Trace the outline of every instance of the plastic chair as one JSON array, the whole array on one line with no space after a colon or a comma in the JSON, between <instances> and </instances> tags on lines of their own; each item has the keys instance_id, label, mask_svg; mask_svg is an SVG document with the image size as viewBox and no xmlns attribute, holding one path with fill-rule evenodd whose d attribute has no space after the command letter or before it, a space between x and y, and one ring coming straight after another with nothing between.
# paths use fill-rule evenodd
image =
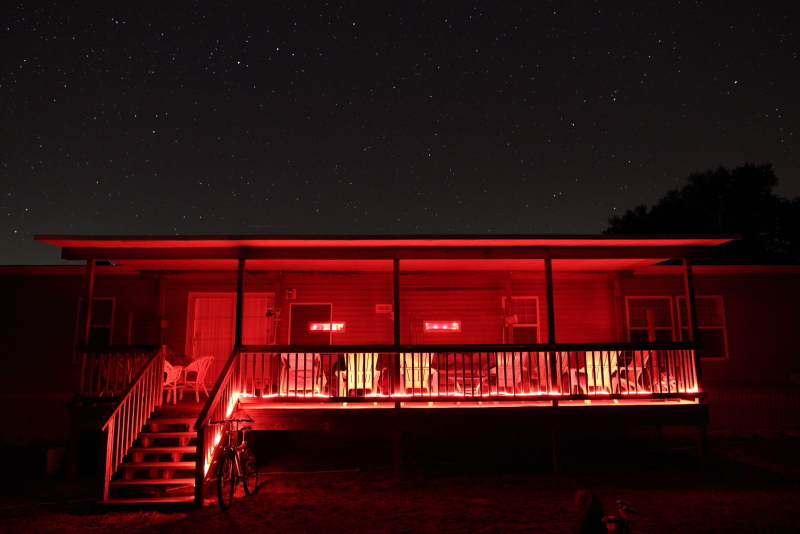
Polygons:
<instances>
[{"instance_id":1,"label":"plastic chair","mask_svg":"<svg viewBox=\"0 0 800 534\"><path fill-rule=\"evenodd\" d=\"M578 374L584 374L579 379L585 384L587 393L591 391L595 391L614 392L617 386L616 377L612 382L612 375L618 372L617 351L587 351L585 356L586 360L584 369L578 369Z\"/></svg>"},{"instance_id":2,"label":"plastic chair","mask_svg":"<svg viewBox=\"0 0 800 534\"><path fill-rule=\"evenodd\" d=\"M339 371L339 392L340 396L348 396L352 392L354 396L361 396L377 393L377 386L380 374L377 369L378 357L378 353L345 353L346 370Z\"/></svg>"},{"instance_id":3,"label":"plastic chair","mask_svg":"<svg viewBox=\"0 0 800 534\"><path fill-rule=\"evenodd\" d=\"M528 360L529 356L527 352L501 352L496 354L496 364L490 371L491 376L496 377L496 381L498 392L506 392L510 389L512 393L520 391L523 371L528 369Z\"/></svg>"},{"instance_id":4,"label":"plastic chair","mask_svg":"<svg viewBox=\"0 0 800 534\"><path fill-rule=\"evenodd\" d=\"M400 353L400 369L404 379L404 389L406 393L424 393L438 395L438 382L437 371L431 368L431 353Z\"/></svg>"},{"instance_id":5,"label":"plastic chair","mask_svg":"<svg viewBox=\"0 0 800 534\"><path fill-rule=\"evenodd\" d=\"M183 396L184 389L194 389L196 396L196 402L199 402L199 391L201 387L207 397L209 396L204 382L205 376L214 358L213 356L205 356L194 361L183 369L183 382L177 386L181 392L181 400ZM190 379L189 373L195 373L194 379Z\"/></svg>"},{"instance_id":6,"label":"plastic chair","mask_svg":"<svg viewBox=\"0 0 800 534\"><path fill-rule=\"evenodd\" d=\"M177 390L179 386L179 381L184 369L180 366L174 366L165 360L164 365L165 379L162 388L167 393L165 402L168 403L170 399L170 395L172 394L173 404L177 404Z\"/></svg>"},{"instance_id":7,"label":"plastic chair","mask_svg":"<svg viewBox=\"0 0 800 534\"><path fill-rule=\"evenodd\" d=\"M640 387L640 379L646 366L648 365L650 354L650 350L646 351L634 351L631 362L627 365L619 369L619 375L612 378L616 390L617 384L627 392L637 392Z\"/></svg>"},{"instance_id":8,"label":"plastic chair","mask_svg":"<svg viewBox=\"0 0 800 534\"><path fill-rule=\"evenodd\" d=\"M320 370L320 353L285 353L281 355L283 368L281 375L281 392L284 394L294 393L294 395L310 393L319 393L322 378Z\"/></svg>"}]
</instances>

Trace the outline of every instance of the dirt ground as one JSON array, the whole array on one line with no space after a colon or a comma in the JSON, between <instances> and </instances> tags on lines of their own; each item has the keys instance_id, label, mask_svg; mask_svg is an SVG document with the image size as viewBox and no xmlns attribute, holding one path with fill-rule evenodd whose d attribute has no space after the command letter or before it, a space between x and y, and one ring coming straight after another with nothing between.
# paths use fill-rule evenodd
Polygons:
<instances>
[{"instance_id":1,"label":"dirt ground","mask_svg":"<svg viewBox=\"0 0 800 534\"><path fill-rule=\"evenodd\" d=\"M111 509L93 503L90 483L31 474L21 486L3 478L4 489L0 495L0 531L25 533L120 532L208 533L213 532L358 533L571 533L575 514L574 494L583 488L597 493L607 513L614 512L618 498L627 501L639 512L630 532L655 534L724 532L739 533L800 533L800 436L766 432L746 435L711 435L712 462L707 474L701 473L692 434L667 434L665 452L659 452L654 435L629 433L621 436L575 434L562 436L564 476L553 478L548 436L532 434L446 437L407 436L404 442L404 471L401 479L393 477L391 442L388 438L323 434L251 434L251 442L262 460L258 494L237 499L230 511L222 513L209 493L209 504L203 508Z\"/></svg>"}]
</instances>

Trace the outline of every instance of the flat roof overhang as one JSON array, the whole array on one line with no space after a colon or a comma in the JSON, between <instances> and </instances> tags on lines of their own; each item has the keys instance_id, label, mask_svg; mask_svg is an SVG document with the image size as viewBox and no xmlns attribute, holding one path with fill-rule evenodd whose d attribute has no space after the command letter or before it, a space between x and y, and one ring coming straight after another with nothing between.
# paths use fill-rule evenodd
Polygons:
<instances>
[{"instance_id":1,"label":"flat roof overhang","mask_svg":"<svg viewBox=\"0 0 800 534\"><path fill-rule=\"evenodd\" d=\"M449 236L439 235L417 236L47 236L35 236L35 240L62 247L62 260L106 260L140 271L217 271L236 270L238 259L247 259L247 270L340 271L391 271L393 259L402 260L403 271L494 270L541 270L541 259L551 259L555 270L571 271L594 270L635 270L671 259L703 259L715 256L712 247L739 238L731 235L695 236L609 236L605 235L543 236L518 235L506 236Z\"/></svg>"}]
</instances>

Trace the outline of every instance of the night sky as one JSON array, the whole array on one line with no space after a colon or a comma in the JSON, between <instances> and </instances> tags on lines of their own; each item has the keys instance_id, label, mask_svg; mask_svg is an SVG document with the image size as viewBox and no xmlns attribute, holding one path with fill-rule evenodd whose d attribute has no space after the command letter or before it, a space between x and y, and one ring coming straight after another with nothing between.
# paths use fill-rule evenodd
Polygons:
<instances>
[{"instance_id":1,"label":"night sky","mask_svg":"<svg viewBox=\"0 0 800 534\"><path fill-rule=\"evenodd\" d=\"M688 174L721 165L771 162L782 184L775 191L788 198L800 194L800 89L800 2L717 1L547 2L420 2L306 3L298 1L170 2L23 2L2 8L0 63L0 264L57 263L59 248L33 242L33 234L226 234L596 234L606 228L608 218L638 204L652 204L670 189L683 185Z\"/></svg>"}]
</instances>

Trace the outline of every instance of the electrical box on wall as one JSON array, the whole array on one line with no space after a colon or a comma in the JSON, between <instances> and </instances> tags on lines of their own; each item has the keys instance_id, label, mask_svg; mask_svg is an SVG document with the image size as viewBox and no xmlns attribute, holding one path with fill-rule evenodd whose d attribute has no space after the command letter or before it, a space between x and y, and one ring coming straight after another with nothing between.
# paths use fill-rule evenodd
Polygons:
<instances>
[{"instance_id":1,"label":"electrical box on wall","mask_svg":"<svg viewBox=\"0 0 800 534\"><path fill-rule=\"evenodd\" d=\"M296 299L296 289L286 289L285 292L285 299L288 300L292 300Z\"/></svg>"},{"instance_id":2,"label":"electrical box on wall","mask_svg":"<svg viewBox=\"0 0 800 534\"><path fill-rule=\"evenodd\" d=\"M375 307L375 313L392 313L392 304L376 304Z\"/></svg>"}]
</instances>

